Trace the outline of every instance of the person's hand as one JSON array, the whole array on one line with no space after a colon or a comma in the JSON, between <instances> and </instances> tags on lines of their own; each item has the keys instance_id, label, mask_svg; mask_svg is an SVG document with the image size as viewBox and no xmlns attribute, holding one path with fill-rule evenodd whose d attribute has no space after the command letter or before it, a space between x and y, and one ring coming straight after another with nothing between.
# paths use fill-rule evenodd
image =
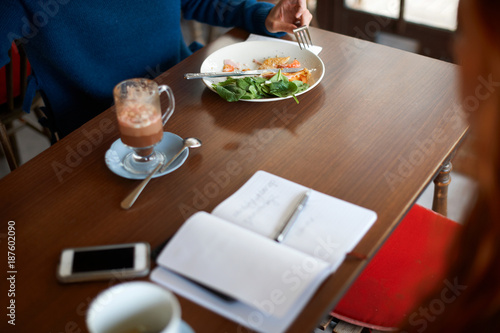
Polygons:
<instances>
[{"instance_id":1,"label":"person's hand","mask_svg":"<svg viewBox=\"0 0 500 333\"><path fill-rule=\"evenodd\" d=\"M304 25L308 25L312 19L312 15L307 8L306 4L306 0L280 0L270 12L266 19L265 24L268 31L272 33L283 32L293 33L293 30Z\"/></svg>"}]
</instances>

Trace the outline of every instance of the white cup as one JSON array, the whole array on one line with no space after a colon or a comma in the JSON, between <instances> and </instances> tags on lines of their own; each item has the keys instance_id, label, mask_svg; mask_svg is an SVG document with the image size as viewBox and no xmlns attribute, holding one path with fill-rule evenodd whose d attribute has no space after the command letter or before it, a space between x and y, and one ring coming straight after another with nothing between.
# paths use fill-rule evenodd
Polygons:
<instances>
[{"instance_id":1,"label":"white cup","mask_svg":"<svg viewBox=\"0 0 500 333\"><path fill-rule=\"evenodd\" d=\"M91 333L180 333L181 313L180 306L175 296L167 290L159 286L149 282L135 281L137 282L128 282L116 285L100 293L92 302L87 313L86 323L88 328Z\"/></svg>"}]
</instances>

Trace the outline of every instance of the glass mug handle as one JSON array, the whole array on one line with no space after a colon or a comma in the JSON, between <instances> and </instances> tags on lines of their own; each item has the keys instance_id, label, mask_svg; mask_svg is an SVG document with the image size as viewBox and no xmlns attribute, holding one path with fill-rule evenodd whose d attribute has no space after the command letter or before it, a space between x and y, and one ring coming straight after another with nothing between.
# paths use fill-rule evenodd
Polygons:
<instances>
[{"instance_id":1,"label":"glass mug handle","mask_svg":"<svg viewBox=\"0 0 500 333\"><path fill-rule=\"evenodd\" d=\"M165 85L161 85L157 87L160 95L163 91L167 94L168 100L168 106L162 116L162 123L164 127L165 125L173 113L175 108L175 101L172 89L169 86Z\"/></svg>"}]
</instances>

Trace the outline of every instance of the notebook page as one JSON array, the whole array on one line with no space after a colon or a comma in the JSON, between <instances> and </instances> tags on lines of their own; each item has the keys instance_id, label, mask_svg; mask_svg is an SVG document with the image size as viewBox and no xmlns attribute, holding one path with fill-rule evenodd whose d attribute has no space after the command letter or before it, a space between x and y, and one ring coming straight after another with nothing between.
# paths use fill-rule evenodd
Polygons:
<instances>
[{"instance_id":1,"label":"notebook page","mask_svg":"<svg viewBox=\"0 0 500 333\"><path fill-rule=\"evenodd\" d=\"M340 265L346 253L351 251L362 238L376 220L377 216L375 212L319 192L313 190L305 206L282 243L315 257L330 262L332 272ZM268 238L274 238L289 214L294 208L299 198L308 188L264 171L258 171L238 190L214 209L212 214L251 230Z\"/></svg>"},{"instance_id":2,"label":"notebook page","mask_svg":"<svg viewBox=\"0 0 500 333\"><path fill-rule=\"evenodd\" d=\"M273 238L279 231L280 227L286 218L290 210L301 194L307 190L307 188L287 180L262 171L258 171L240 188L232 195L212 210L212 214L256 232L268 238Z\"/></svg>"},{"instance_id":3,"label":"notebook page","mask_svg":"<svg viewBox=\"0 0 500 333\"><path fill-rule=\"evenodd\" d=\"M310 257L289 247L287 247L204 212L200 212L192 216L181 228L170 241L157 260L159 265L170 270L223 293L253 307L261 310L275 317L281 317L291 310L298 300L311 285L317 286L328 274L328 263ZM271 309L265 306L271 299L278 299Z\"/></svg>"}]
</instances>

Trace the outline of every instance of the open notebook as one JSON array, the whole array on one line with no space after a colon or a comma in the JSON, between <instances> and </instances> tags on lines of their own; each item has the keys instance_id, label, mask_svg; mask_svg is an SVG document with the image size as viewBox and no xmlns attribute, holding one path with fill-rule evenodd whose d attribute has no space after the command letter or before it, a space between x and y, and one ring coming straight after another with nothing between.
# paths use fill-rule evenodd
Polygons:
<instances>
[{"instance_id":1,"label":"open notebook","mask_svg":"<svg viewBox=\"0 0 500 333\"><path fill-rule=\"evenodd\" d=\"M158 267L153 270L151 279L181 295L253 330L276 333L285 331L314 293L324 279L338 268L347 253L352 250L376 220L376 214L372 211L313 190L305 206L281 244L273 240L290 211L307 188L301 185L263 171L258 171L235 193L216 207L211 213L199 212L190 217L169 242L157 259ZM222 298L211 290L221 293L232 299Z\"/></svg>"}]
</instances>

